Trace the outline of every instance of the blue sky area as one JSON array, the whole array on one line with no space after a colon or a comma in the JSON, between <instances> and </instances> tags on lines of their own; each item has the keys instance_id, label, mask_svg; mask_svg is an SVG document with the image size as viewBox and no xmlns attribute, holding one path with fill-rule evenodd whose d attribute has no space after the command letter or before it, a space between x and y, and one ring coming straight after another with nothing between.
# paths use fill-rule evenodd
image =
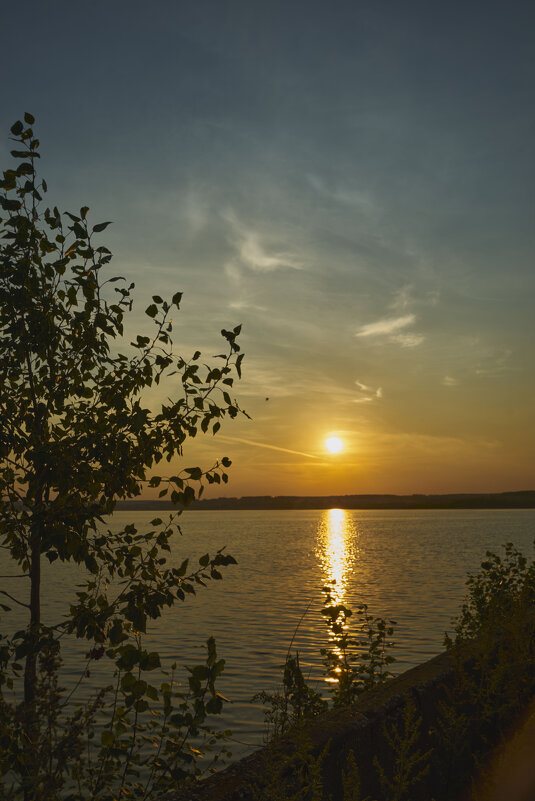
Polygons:
<instances>
[{"instance_id":1,"label":"blue sky area","mask_svg":"<svg viewBox=\"0 0 535 801\"><path fill-rule=\"evenodd\" d=\"M102 238L114 253L114 272L136 281L135 327L147 327L143 311L153 295L184 291L183 309L176 321L176 345L187 354L199 347L207 356L219 352L219 329L243 323L244 379L236 394L253 419L225 423L220 435L187 445L184 464L208 463L220 454L234 459L227 495L487 491L534 488L534 365L535 7L530 2L280 2L95 0L87 4L30 2L2 6L2 88L0 153L3 169L10 165L8 127L26 111L35 114L50 202L70 211L89 204L95 221L114 220ZM328 454L323 443L331 434L345 443L340 454Z\"/></svg>"}]
</instances>

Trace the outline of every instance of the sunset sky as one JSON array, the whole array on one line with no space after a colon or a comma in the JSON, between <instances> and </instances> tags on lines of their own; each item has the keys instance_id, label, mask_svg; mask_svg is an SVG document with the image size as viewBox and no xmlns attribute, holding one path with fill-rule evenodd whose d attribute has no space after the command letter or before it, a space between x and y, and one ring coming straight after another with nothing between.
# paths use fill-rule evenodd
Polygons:
<instances>
[{"instance_id":1,"label":"sunset sky","mask_svg":"<svg viewBox=\"0 0 535 801\"><path fill-rule=\"evenodd\" d=\"M528 2L400 2L325 0L153 0L93 0L89 3L27 1L2 5L1 169L10 166L8 127L27 110L35 115L50 203L71 211L88 204L95 222L114 220L101 239L115 253L111 271L136 281L136 326L146 328L145 310L152 294L185 293L174 340L186 356L198 348L208 357L221 351L219 330L243 323L244 377L235 394L252 419L225 422L219 435L187 444L183 466L207 465L219 455L232 458L230 486L211 495L481 492L534 489L535 181L535 6ZM341 451L330 453L324 443L329 436L341 440Z\"/></svg>"}]
</instances>

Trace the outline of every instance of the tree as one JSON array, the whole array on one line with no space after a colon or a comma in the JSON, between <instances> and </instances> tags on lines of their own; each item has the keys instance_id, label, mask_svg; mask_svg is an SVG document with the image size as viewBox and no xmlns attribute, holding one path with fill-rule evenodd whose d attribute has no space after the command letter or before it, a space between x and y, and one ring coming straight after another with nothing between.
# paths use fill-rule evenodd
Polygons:
<instances>
[{"instance_id":1,"label":"tree","mask_svg":"<svg viewBox=\"0 0 535 801\"><path fill-rule=\"evenodd\" d=\"M28 113L11 127L16 167L5 171L0 186L0 457L0 542L27 583L20 595L3 590L1 610L9 614L12 602L25 608L29 622L23 630L0 639L0 746L4 788L28 801L72 797L115 798L122 793L144 798L189 774L192 757L185 747L188 737L200 734L207 714L222 708L213 683L223 666L210 639L206 664L190 669L190 693L183 697L166 681L156 688L142 678L146 671L160 668L159 656L142 648L147 623L210 579L221 579L220 567L236 561L221 551L200 557L198 567L169 562L170 540L179 530L176 515L196 498L205 483L227 482L227 457L206 471L194 466L172 475L152 475L158 464L175 462L186 439L200 431L216 433L224 416L236 417L241 411L229 394L243 357L236 341L241 327L221 331L227 345L216 366L200 365L198 351L188 360L173 352L171 312L181 304L178 291L169 302L155 294L146 311L153 327L151 335L139 335L124 347L124 323L132 307L132 285L120 277L103 277L112 253L93 241L110 223L89 226L87 206L75 214L41 207L47 184L38 178L39 143L33 132L34 117ZM57 682L61 640L66 634L89 640L88 659L109 658L115 666L114 701L96 744L82 752L81 737L104 719L103 693L84 708L67 713ZM44 626L41 615L41 560L75 562L87 569L87 580L65 622ZM116 533L105 524L119 500L139 496L145 486L156 487L178 507L166 521L155 517L148 531L138 531L132 523ZM158 739L157 759L144 755L140 732L155 727L145 716L150 702L161 705ZM181 391L155 411L145 405L143 391L165 379ZM23 682L23 701L18 706L10 700L10 690Z\"/></svg>"}]
</instances>

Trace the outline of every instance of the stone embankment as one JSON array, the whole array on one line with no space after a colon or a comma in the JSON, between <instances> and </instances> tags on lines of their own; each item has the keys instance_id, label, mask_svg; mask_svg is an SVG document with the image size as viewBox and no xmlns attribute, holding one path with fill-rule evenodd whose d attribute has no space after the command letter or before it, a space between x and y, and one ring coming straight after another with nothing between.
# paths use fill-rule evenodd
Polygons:
<instances>
[{"instance_id":1,"label":"stone embankment","mask_svg":"<svg viewBox=\"0 0 535 801\"><path fill-rule=\"evenodd\" d=\"M413 746L423 752L433 749L427 761L429 766L426 773L411 790L411 801L446 801L457 796L470 778L473 765L473 752L478 750L476 740L479 735L477 722L462 720L462 727L458 728L458 714L447 715L462 677L478 671L477 644L470 644L443 653L360 696L352 708L332 710L312 720L306 727L313 754L326 753L322 763L323 785L327 796L334 801L343 801L342 775L347 766L349 752L353 752L358 769L360 784L359 798L381 798L377 767L378 762L388 775L393 763L392 747L384 731L403 730L403 718L407 703L411 701L421 719L419 744ZM261 785L270 756L266 748L262 748L185 791L167 793L161 801L255 801L260 793L250 788ZM288 753L296 747L289 737L283 746ZM462 742L455 734L462 730Z\"/></svg>"}]
</instances>

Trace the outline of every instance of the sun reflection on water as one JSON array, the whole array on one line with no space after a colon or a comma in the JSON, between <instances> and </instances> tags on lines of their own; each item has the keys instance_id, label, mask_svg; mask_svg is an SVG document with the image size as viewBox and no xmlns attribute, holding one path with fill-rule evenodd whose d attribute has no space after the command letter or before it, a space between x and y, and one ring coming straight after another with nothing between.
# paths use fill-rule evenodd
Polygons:
<instances>
[{"instance_id":1,"label":"sun reflection on water","mask_svg":"<svg viewBox=\"0 0 535 801\"><path fill-rule=\"evenodd\" d=\"M331 596L334 603L339 604L345 603L347 584L355 554L355 532L353 523L347 511L342 509L329 509L323 514L318 528L317 541L317 554L323 569L325 583L332 586Z\"/></svg>"},{"instance_id":2,"label":"sun reflection on water","mask_svg":"<svg viewBox=\"0 0 535 801\"><path fill-rule=\"evenodd\" d=\"M329 587L330 595L330 603L336 605L347 605L347 585L353 569L356 553L356 534L352 519L346 510L334 508L326 511L322 516L318 527L316 552L323 569L324 583ZM331 632L328 638L331 642L330 647L341 656L341 652L333 641L335 637ZM328 677L325 682L332 683L338 680L333 677Z\"/></svg>"}]
</instances>

